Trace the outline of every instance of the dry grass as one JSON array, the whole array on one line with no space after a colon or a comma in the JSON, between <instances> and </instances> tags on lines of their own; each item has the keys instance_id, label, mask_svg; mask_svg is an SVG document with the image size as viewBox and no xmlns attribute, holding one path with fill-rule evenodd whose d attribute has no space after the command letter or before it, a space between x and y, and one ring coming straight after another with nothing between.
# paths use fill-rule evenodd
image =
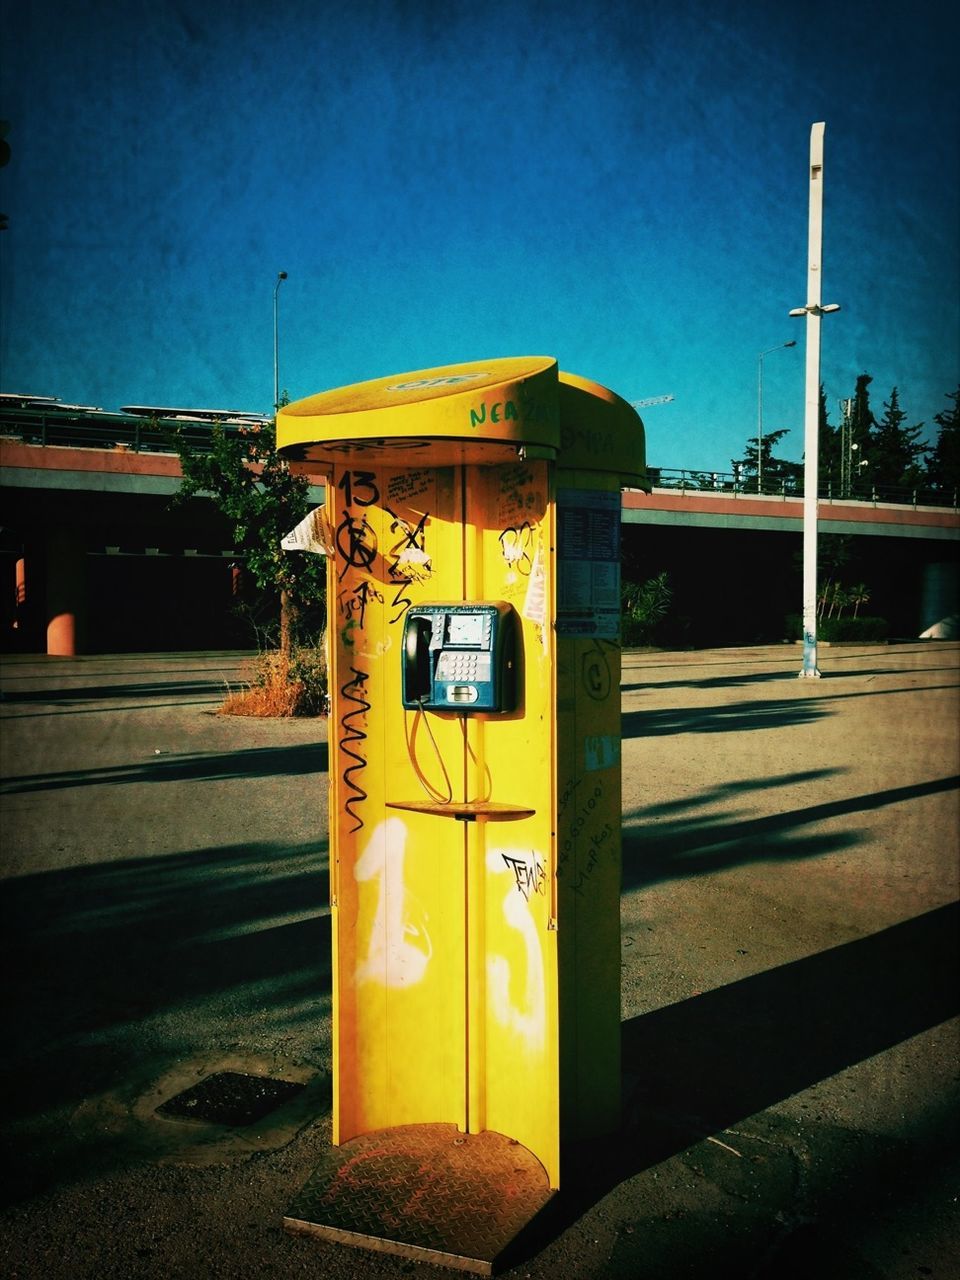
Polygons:
<instances>
[{"instance_id":1,"label":"dry grass","mask_svg":"<svg viewBox=\"0 0 960 1280\"><path fill-rule=\"evenodd\" d=\"M299 714L298 708L301 701L302 687L298 683L284 686L277 685L265 687L251 686L241 690L229 693L219 709L219 714L228 715L263 717L290 717Z\"/></svg>"},{"instance_id":2,"label":"dry grass","mask_svg":"<svg viewBox=\"0 0 960 1280\"><path fill-rule=\"evenodd\" d=\"M296 649L290 658L278 652L263 653L258 657L255 682L238 690L229 690L218 714L276 718L321 714L326 708L327 685L325 664L321 650L317 649Z\"/></svg>"}]
</instances>

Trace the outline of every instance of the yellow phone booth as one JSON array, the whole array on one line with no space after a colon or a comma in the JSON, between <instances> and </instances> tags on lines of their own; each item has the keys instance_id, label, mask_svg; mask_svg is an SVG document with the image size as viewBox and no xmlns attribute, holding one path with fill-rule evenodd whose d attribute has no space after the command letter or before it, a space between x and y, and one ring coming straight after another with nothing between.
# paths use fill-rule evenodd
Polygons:
<instances>
[{"instance_id":1,"label":"yellow phone booth","mask_svg":"<svg viewBox=\"0 0 960 1280\"><path fill-rule=\"evenodd\" d=\"M619 546L621 485L646 487L642 422L632 407L604 387L559 371L554 358L488 360L394 376L323 393L281 408L277 421L278 446L291 465L327 476L322 538L328 555L330 838L334 1020L333 1147L285 1219L287 1228L487 1274L561 1183L564 1144L616 1129L620 1102L620 831Z\"/></svg>"}]
</instances>

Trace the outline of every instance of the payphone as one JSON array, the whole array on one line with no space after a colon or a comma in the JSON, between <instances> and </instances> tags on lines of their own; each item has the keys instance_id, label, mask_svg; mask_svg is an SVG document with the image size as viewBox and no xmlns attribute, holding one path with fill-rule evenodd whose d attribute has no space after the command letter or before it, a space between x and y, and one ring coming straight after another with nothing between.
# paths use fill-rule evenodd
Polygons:
<instances>
[{"instance_id":1,"label":"payphone","mask_svg":"<svg viewBox=\"0 0 960 1280\"><path fill-rule=\"evenodd\" d=\"M407 709L452 710L463 712L509 712L516 704L516 616L511 605L504 602L421 603L408 611L405 618L402 655L403 671L403 706Z\"/></svg>"},{"instance_id":2,"label":"payphone","mask_svg":"<svg viewBox=\"0 0 960 1280\"><path fill-rule=\"evenodd\" d=\"M328 558L330 915L332 938L333 1098L332 1147L284 1220L289 1229L488 1273L561 1181L561 1147L614 1131L620 1114L620 664L618 640L620 487L645 484L642 426L633 408L607 388L559 370L552 356L491 360L379 378L280 407L277 444L293 470L324 477L323 547Z\"/></svg>"}]
</instances>

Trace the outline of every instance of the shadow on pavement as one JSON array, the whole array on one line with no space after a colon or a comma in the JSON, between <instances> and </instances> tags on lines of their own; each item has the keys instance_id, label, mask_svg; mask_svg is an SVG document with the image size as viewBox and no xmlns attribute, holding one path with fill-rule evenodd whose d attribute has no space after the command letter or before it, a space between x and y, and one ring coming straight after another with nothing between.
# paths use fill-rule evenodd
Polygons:
<instances>
[{"instance_id":1,"label":"shadow on pavement","mask_svg":"<svg viewBox=\"0 0 960 1280\"><path fill-rule=\"evenodd\" d=\"M776 788L818 782L847 770L828 767L754 779L747 779L719 784L699 793L643 807L626 816L628 821L642 819L647 822L713 804L725 803L738 796Z\"/></svg>"},{"instance_id":2,"label":"shadow on pavement","mask_svg":"<svg viewBox=\"0 0 960 1280\"><path fill-rule=\"evenodd\" d=\"M33 775L15 778L0 784L0 794L10 795L102 784L139 783L160 783L296 776L326 771L328 767L327 743L322 742L275 747L260 747L225 753L197 753L173 756L151 755L141 764Z\"/></svg>"},{"instance_id":3,"label":"shadow on pavement","mask_svg":"<svg viewBox=\"0 0 960 1280\"><path fill-rule=\"evenodd\" d=\"M718 706L648 710L633 710L622 713L621 738L669 736L685 733L734 733L755 730L781 729L811 723L833 713L821 700L810 701L787 698L764 701L749 700Z\"/></svg>"},{"instance_id":4,"label":"shadow on pavement","mask_svg":"<svg viewBox=\"0 0 960 1280\"><path fill-rule=\"evenodd\" d=\"M651 1155L662 1160L661 1146L676 1150L676 1138L652 1137L646 1123L652 1113L673 1118L696 1117L696 1129L687 1131L690 1141L717 1132L863 1060L931 1028L960 1012L960 990L956 982L960 952L960 904L950 904L879 932L627 1021L622 1028L623 1070L642 1079L629 1103L627 1129L645 1129L635 1140L645 1149L635 1167L645 1167Z\"/></svg>"},{"instance_id":5,"label":"shadow on pavement","mask_svg":"<svg viewBox=\"0 0 960 1280\"><path fill-rule=\"evenodd\" d=\"M189 695L203 693L211 695L222 694L228 683L225 678L218 675L202 681L177 681L130 684L115 684L81 687L65 687L17 692L5 691L3 699L5 705L29 704L34 703L46 704L55 703L69 707L76 703L158 697L184 697Z\"/></svg>"},{"instance_id":6,"label":"shadow on pavement","mask_svg":"<svg viewBox=\"0 0 960 1280\"><path fill-rule=\"evenodd\" d=\"M780 669L772 671L728 674L720 676L709 676L698 679L656 680L620 684L623 693L654 689L658 690L688 688L705 690L731 688L776 682L788 682L797 678L797 671ZM872 678L880 676L905 674L903 667L831 670L829 674L831 680L839 678ZM933 668L925 666L917 669L918 673L925 675L931 672L949 671L955 673L957 667L941 667Z\"/></svg>"},{"instance_id":7,"label":"shadow on pavement","mask_svg":"<svg viewBox=\"0 0 960 1280\"><path fill-rule=\"evenodd\" d=\"M39 1178L45 1158L41 1142L36 1150L30 1123L96 1095L211 1045L195 1029L212 1025L210 1009L196 1016L196 1005L216 1001L213 1023L221 1034L244 1042L251 1026L280 1034L298 1018L320 1019L330 991L330 923L326 903L326 842L288 848L265 841L26 876L4 883L1 953L4 974L3 1015L9 1038L0 1073L1 1109L19 1128L16 1173L18 1194L31 1191L31 1167Z\"/></svg>"},{"instance_id":8,"label":"shadow on pavement","mask_svg":"<svg viewBox=\"0 0 960 1280\"><path fill-rule=\"evenodd\" d=\"M776 862L786 859L808 858L852 846L861 840L856 830L801 833L796 829L839 817L861 813L925 796L956 790L960 785L960 776L955 775L922 783L854 796L754 818L738 820L736 812L675 816L663 821L665 807L675 813L681 804L693 809L733 790L750 791L815 779L832 773L832 769L746 782L709 791L687 801L637 810L625 816L623 835L623 890L633 889L680 877L703 875L754 861Z\"/></svg>"},{"instance_id":9,"label":"shadow on pavement","mask_svg":"<svg viewBox=\"0 0 960 1280\"><path fill-rule=\"evenodd\" d=\"M521 1256L531 1256L627 1179L844 1070L936 1026L960 1012L960 996L955 977L960 968L960 905L951 904L871 935L632 1019L622 1025L622 1060L625 1077L636 1082L626 1099L623 1129L611 1138L566 1149L563 1188L522 1244ZM948 1155L960 1125L945 1099L907 1154L900 1150L854 1170L849 1178L828 1180L823 1213L847 1214L886 1195L891 1187Z\"/></svg>"},{"instance_id":10,"label":"shadow on pavement","mask_svg":"<svg viewBox=\"0 0 960 1280\"><path fill-rule=\"evenodd\" d=\"M852 698L885 697L900 693L935 692L960 688L957 684L912 686L893 689L881 687L860 691L830 695L820 691L821 687L816 681L817 693L815 700L801 700L797 697L763 701L749 700L718 706L651 710L635 709L622 714L621 731L623 738L648 737L689 733L719 733L769 729L778 729L807 724L835 713L829 703Z\"/></svg>"}]
</instances>

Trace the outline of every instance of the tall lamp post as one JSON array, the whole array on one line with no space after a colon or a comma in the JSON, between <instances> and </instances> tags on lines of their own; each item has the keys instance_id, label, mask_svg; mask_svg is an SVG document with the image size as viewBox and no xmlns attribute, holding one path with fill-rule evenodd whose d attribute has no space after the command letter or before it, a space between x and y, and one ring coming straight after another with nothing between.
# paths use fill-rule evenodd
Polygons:
<instances>
[{"instance_id":1,"label":"tall lamp post","mask_svg":"<svg viewBox=\"0 0 960 1280\"><path fill-rule=\"evenodd\" d=\"M818 677L816 624L817 584L818 451L821 319L824 314L840 311L839 304L821 304L823 164L824 122L812 125L810 145L807 305L789 310L790 316L806 316L806 340L803 538L803 663L799 677Z\"/></svg>"},{"instance_id":2,"label":"tall lamp post","mask_svg":"<svg viewBox=\"0 0 960 1280\"><path fill-rule=\"evenodd\" d=\"M273 314L274 360L274 409L275 415L279 408L279 392L278 329L278 296L280 285L287 277L287 271L279 271L274 291Z\"/></svg>"},{"instance_id":3,"label":"tall lamp post","mask_svg":"<svg viewBox=\"0 0 960 1280\"><path fill-rule=\"evenodd\" d=\"M759 353L758 362L758 448L757 471L757 492L762 494L762 473L763 461L762 454L763 432L763 360L766 355L778 350L796 346L796 340L791 340Z\"/></svg>"}]
</instances>

